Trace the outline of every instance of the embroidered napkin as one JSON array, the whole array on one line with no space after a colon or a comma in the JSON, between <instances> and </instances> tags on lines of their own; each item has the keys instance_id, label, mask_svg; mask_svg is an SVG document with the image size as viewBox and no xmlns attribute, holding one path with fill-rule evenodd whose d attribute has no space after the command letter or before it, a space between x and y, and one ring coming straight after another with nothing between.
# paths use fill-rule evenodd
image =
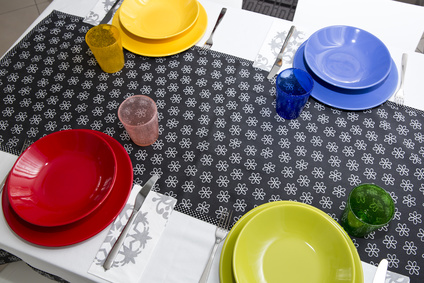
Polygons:
<instances>
[{"instance_id":1,"label":"embroidered napkin","mask_svg":"<svg viewBox=\"0 0 424 283\"><path fill-rule=\"evenodd\" d=\"M111 268L107 271L103 268L103 264L113 245L116 241L129 218L131 214L136 195L142 187L138 185L134 185L127 203L112 225L91 266L87 272L114 283L126 283L139 282L145 268L164 230L170 216L176 203L175 198L152 191L148 194L117 256Z\"/></svg>"},{"instance_id":2,"label":"embroidered napkin","mask_svg":"<svg viewBox=\"0 0 424 283\"><path fill-rule=\"evenodd\" d=\"M273 22L272 26L271 26L263 43L261 48L254 61L253 66L262 69L266 71L270 71L291 27L293 23L289 22L281 21L278 20ZM309 36L297 26L293 34L290 39L288 44L283 54L283 62L282 66L279 71L292 67L293 58L298 48Z\"/></svg>"},{"instance_id":3,"label":"embroidered napkin","mask_svg":"<svg viewBox=\"0 0 424 283\"><path fill-rule=\"evenodd\" d=\"M94 25L98 25L100 22L105 16L111 8L115 2L115 1L109 0L99 0L96 4L85 17L83 21L83 22ZM118 3L115 7L114 10L114 14L121 5L123 3ZM123 2L123 0L116 0L116 1ZM113 17L112 15L111 20Z\"/></svg>"}]
</instances>

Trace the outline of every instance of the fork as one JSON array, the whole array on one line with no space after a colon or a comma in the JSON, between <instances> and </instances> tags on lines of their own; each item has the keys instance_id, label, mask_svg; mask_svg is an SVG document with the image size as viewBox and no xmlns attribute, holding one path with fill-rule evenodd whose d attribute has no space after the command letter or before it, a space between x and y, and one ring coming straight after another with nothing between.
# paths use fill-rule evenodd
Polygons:
<instances>
[{"instance_id":1,"label":"fork","mask_svg":"<svg viewBox=\"0 0 424 283\"><path fill-rule=\"evenodd\" d=\"M226 238L230 224L230 221L232 217L232 210L231 213L227 212L222 214L219 220L219 222L215 232L215 243L211 252L209 259L205 268L199 281L199 283L206 283L208 279L211 267L219 244Z\"/></svg>"},{"instance_id":2,"label":"fork","mask_svg":"<svg viewBox=\"0 0 424 283\"><path fill-rule=\"evenodd\" d=\"M32 143L30 140L26 139L25 139L24 143L20 151L18 152L11 150L10 153L20 156ZM12 167L7 174L5 176L2 181L0 185L0 193L2 192L3 188L9 174L12 169Z\"/></svg>"},{"instance_id":3,"label":"fork","mask_svg":"<svg viewBox=\"0 0 424 283\"><path fill-rule=\"evenodd\" d=\"M404 86L403 88L404 83L404 79L407 63L408 55L405 53L404 52L402 56L401 69L401 79L399 88L396 93L394 99L396 104L400 106L403 106L404 104Z\"/></svg>"},{"instance_id":4,"label":"fork","mask_svg":"<svg viewBox=\"0 0 424 283\"><path fill-rule=\"evenodd\" d=\"M217 20L216 24L215 25L210 36L205 43L203 47L205 49L210 49L212 47L213 43L213 36L215 32L216 29L222 20L227 10L227 8L223 7L225 8L222 8Z\"/></svg>"}]
</instances>

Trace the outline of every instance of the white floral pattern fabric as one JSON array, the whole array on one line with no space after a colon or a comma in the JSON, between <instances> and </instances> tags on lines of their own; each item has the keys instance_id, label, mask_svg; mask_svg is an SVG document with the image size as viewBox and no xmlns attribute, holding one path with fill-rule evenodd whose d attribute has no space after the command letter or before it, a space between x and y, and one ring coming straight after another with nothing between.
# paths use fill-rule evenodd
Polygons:
<instances>
[{"instance_id":1,"label":"white floral pattern fabric","mask_svg":"<svg viewBox=\"0 0 424 283\"><path fill-rule=\"evenodd\" d=\"M355 112L331 108L311 98L298 120L286 121L275 114L275 83L266 79L267 72L253 67L252 62L195 47L177 55L159 58L142 57L125 51L125 67L113 75L102 72L84 41L84 37L90 26L80 18L54 11L0 61L0 88L2 92L0 110L0 142L11 148L20 148L26 138L35 140L47 134L64 129L87 128L104 132L121 142L133 161L135 182L140 182L152 173L161 176L158 182L159 192L176 198L179 202L175 209L200 218L216 219L229 209L233 210L234 222L255 206L271 201L290 200L311 204L338 220L344 208L348 193L355 186L361 183L376 183L389 191L395 201L396 211L394 220L387 226L362 239L353 238L362 261L376 264L383 258L389 259L389 270L409 276L412 282L419 281L423 274L424 242L423 216L424 194L424 113L410 108L400 108L389 102L373 109ZM132 143L117 117L117 107L127 96L143 93L153 98L158 105L160 138L150 147L139 147Z\"/></svg>"}]
</instances>

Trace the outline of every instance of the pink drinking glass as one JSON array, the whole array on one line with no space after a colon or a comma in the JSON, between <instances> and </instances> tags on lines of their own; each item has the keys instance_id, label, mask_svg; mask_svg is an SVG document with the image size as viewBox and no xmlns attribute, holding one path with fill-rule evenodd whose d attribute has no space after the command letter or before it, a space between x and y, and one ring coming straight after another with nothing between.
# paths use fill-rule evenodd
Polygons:
<instances>
[{"instance_id":1,"label":"pink drinking glass","mask_svg":"<svg viewBox=\"0 0 424 283\"><path fill-rule=\"evenodd\" d=\"M118 117L128 133L132 141L139 146L148 146L152 144L157 140L159 135L158 116L157 107L155 101L149 97L144 95L135 95L128 98L123 102L121 104L118 109Z\"/></svg>"}]
</instances>

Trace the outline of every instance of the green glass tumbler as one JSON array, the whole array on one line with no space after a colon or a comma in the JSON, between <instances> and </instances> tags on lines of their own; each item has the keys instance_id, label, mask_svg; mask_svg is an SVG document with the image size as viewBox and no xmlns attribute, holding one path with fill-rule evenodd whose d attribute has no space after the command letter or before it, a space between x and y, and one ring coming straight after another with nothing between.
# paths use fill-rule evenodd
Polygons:
<instances>
[{"instance_id":1,"label":"green glass tumbler","mask_svg":"<svg viewBox=\"0 0 424 283\"><path fill-rule=\"evenodd\" d=\"M341 219L341 225L349 235L356 237L363 237L371 232L388 224L393 219L395 208L394 203L389 193L379 186L372 184L361 184L353 189L349 194L347 203Z\"/></svg>"}]
</instances>

